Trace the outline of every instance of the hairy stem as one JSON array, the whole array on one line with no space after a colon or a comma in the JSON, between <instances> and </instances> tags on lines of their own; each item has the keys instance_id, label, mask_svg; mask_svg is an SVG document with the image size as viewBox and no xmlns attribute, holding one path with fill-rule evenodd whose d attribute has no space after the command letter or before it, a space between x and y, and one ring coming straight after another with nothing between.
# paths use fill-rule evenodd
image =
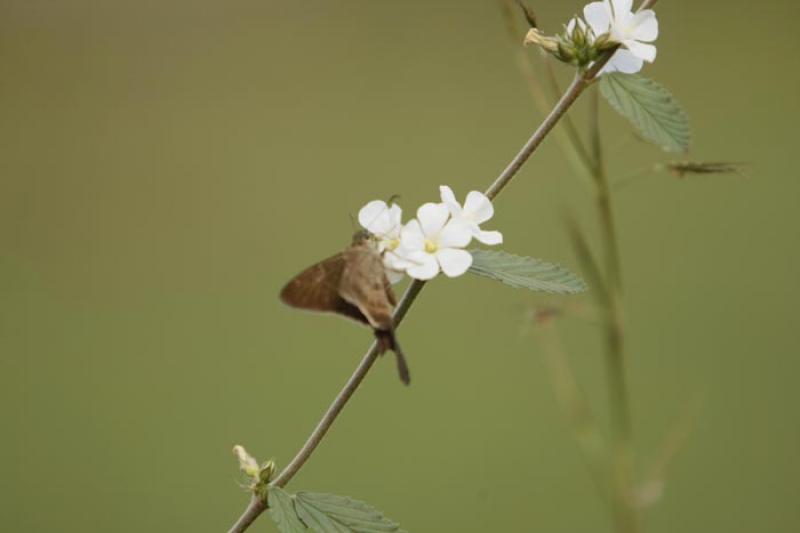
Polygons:
<instances>
[{"instance_id":1,"label":"hairy stem","mask_svg":"<svg viewBox=\"0 0 800 533\"><path fill-rule=\"evenodd\" d=\"M590 83L590 79L581 74L577 74L570 85L552 110L525 144L504 170L486 191L486 196L493 200L502 191L518 172L532 154L540 146L542 142Z\"/></svg>"},{"instance_id":2,"label":"hairy stem","mask_svg":"<svg viewBox=\"0 0 800 533\"><path fill-rule=\"evenodd\" d=\"M582 164L584 172L591 169L592 160L585 147L577 128L568 115L563 121L563 128L565 132L566 139L573 148L580 160ZM542 52L543 64L547 79L551 89L552 98L555 99L562 93L561 88L556 75L554 58L546 53Z\"/></svg>"}]
</instances>

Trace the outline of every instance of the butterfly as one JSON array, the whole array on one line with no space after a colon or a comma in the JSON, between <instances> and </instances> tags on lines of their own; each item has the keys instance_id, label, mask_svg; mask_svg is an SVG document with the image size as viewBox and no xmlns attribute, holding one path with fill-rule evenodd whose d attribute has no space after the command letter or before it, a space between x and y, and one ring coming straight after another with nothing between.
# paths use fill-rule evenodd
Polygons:
<instances>
[{"instance_id":1,"label":"butterfly","mask_svg":"<svg viewBox=\"0 0 800 533\"><path fill-rule=\"evenodd\" d=\"M311 311L333 313L354 320L371 328L377 341L379 355L392 350L396 355L398 371L401 381L408 386L410 382L410 374L405 357L396 339L393 317L393 312L397 302L385 269L382 255L378 250L374 236L366 231L359 231L354 235L351 245L339 253L307 268L287 283L280 293L280 300L292 307Z\"/></svg>"}]
</instances>

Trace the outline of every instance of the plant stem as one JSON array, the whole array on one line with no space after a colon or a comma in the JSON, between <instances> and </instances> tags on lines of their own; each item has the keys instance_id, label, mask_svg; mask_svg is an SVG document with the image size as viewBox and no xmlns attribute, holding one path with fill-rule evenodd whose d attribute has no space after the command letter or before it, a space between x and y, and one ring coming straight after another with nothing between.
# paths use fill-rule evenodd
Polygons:
<instances>
[{"instance_id":1,"label":"plant stem","mask_svg":"<svg viewBox=\"0 0 800 533\"><path fill-rule=\"evenodd\" d=\"M334 400L301 449L292 460L271 483L282 488L288 483L306 462L319 444L346 404L362 382L377 357L377 344L373 343L343 388ZM493 200L504 189L565 113L590 83L582 75L577 75L570 86L548 116L499 176L486 191L486 196ZM246 510L228 533L240 533L246 530L267 507L266 502L262 499L254 496ZM425 284L423 281L414 280L404 294L395 311L395 324L399 325Z\"/></svg>"},{"instance_id":2,"label":"plant stem","mask_svg":"<svg viewBox=\"0 0 800 533\"><path fill-rule=\"evenodd\" d=\"M611 476L612 505L614 517L619 533L634 533L640 530L638 513L633 496L633 459L630 405L626 380L625 365L624 336L621 299L622 285L621 260L609 184L604 164L600 130L599 107L599 91L595 91L591 100L589 125L592 151L594 160L594 178L597 185L597 206L600 219L600 227L606 262L605 325L605 342L607 383L612 431L613 450Z\"/></svg>"},{"instance_id":3,"label":"plant stem","mask_svg":"<svg viewBox=\"0 0 800 533\"><path fill-rule=\"evenodd\" d=\"M540 146L542 142L590 83L590 79L579 73L575 77L556 105L514 158L486 191L486 196L493 200L513 178L535 150Z\"/></svg>"},{"instance_id":4,"label":"plant stem","mask_svg":"<svg viewBox=\"0 0 800 533\"><path fill-rule=\"evenodd\" d=\"M558 86L553 74L552 64L546 62L547 72L553 94L549 96L541 81L542 76L535 71L530 59L530 51L518 45L522 41L526 30L520 28L516 11L518 6L515 0L500 0L501 9L506 21L510 40L515 47L515 57L519 69L526 83L537 109L544 115L548 114L552 108L551 100L556 98L563 93ZM555 137L564 153L579 174L588 180L591 176L591 160L580 143L580 139L570 121L569 117L565 117L563 122L554 132Z\"/></svg>"},{"instance_id":5,"label":"plant stem","mask_svg":"<svg viewBox=\"0 0 800 533\"><path fill-rule=\"evenodd\" d=\"M591 172L591 168L592 160L585 147L578 131L573 121L568 116L564 118L562 126L566 134L566 139L577 155L581 162L584 172ZM551 98L556 99L562 92L560 85L557 78L554 64L555 62L554 58L542 51L542 61L546 76L551 89Z\"/></svg>"},{"instance_id":6,"label":"plant stem","mask_svg":"<svg viewBox=\"0 0 800 533\"><path fill-rule=\"evenodd\" d=\"M611 486L613 497L613 514L619 533L638 533L641 529L638 508L634 494L634 468L630 406L626 375L622 302L622 274L620 254L609 183L604 164L599 122L599 96L596 90L590 109L590 128L591 148L594 161L594 176L597 187L597 204L606 259L607 288L605 329L606 341L606 367L610 414L612 424L613 458ZM654 7L658 0L644 0L638 11ZM596 64L591 70L599 73Z\"/></svg>"},{"instance_id":7,"label":"plant stem","mask_svg":"<svg viewBox=\"0 0 800 533\"><path fill-rule=\"evenodd\" d=\"M267 509L267 501L256 494L252 494L250 503L249 504L245 511L236 522L229 530L229 533L240 533L246 531L249 527L258 517L262 513Z\"/></svg>"}]
</instances>

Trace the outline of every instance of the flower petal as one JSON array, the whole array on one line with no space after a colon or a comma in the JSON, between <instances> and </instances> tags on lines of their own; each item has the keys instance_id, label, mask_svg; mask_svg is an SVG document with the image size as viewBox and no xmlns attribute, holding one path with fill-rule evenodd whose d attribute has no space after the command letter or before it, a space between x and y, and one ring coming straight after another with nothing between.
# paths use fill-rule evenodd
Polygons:
<instances>
[{"instance_id":1,"label":"flower petal","mask_svg":"<svg viewBox=\"0 0 800 533\"><path fill-rule=\"evenodd\" d=\"M612 57L600 72L602 74L613 72L620 72L628 74L633 74L639 72L643 66L643 61L625 49L619 49Z\"/></svg>"},{"instance_id":2,"label":"flower petal","mask_svg":"<svg viewBox=\"0 0 800 533\"><path fill-rule=\"evenodd\" d=\"M401 270L395 270L387 268L386 273L388 279L391 284L396 284L403 280L404 276L405 276L405 272Z\"/></svg>"},{"instance_id":3,"label":"flower petal","mask_svg":"<svg viewBox=\"0 0 800 533\"><path fill-rule=\"evenodd\" d=\"M477 229L477 224L472 224L455 219L447 223L445 227L440 232L436 243L439 248L461 248L469 244L473 235L473 228Z\"/></svg>"},{"instance_id":4,"label":"flower petal","mask_svg":"<svg viewBox=\"0 0 800 533\"><path fill-rule=\"evenodd\" d=\"M439 263L433 255L420 251L410 254L409 258L415 265L405 270L410 277L421 280L429 280L434 278L440 271Z\"/></svg>"},{"instance_id":5,"label":"flower petal","mask_svg":"<svg viewBox=\"0 0 800 533\"><path fill-rule=\"evenodd\" d=\"M471 254L465 250L448 248L442 248L436 254L436 258L443 272L449 277L456 277L465 273L472 264L473 258Z\"/></svg>"},{"instance_id":6,"label":"flower petal","mask_svg":"<svg viewBox=\"0 0 800 533\"><path fill-rule=\"evenodd\" d=\"M501 232L497 231L483 231L479 229L473 232L473 237L480 242L487 245L495 245L503 243L503 237Z\"/></svg>"},{"instance_id":7,"label":"flower petal","mask_svg":"<svg viewBox=\"0 0 800 533\"><path fill-rule=\"evenodd\" d=\"M464 217L469 219L479 224L491 219L494 213L494 209L490 200L483 193L476 191L471 191L467 196L464 206Z\"/></svg>"},{"instance_id":8,"label":"flower petal","mask_svg":"<svg viewBox=\"0 0 800 533\"><path fill-rule=\"evenodd\" d=\"M456 216L460 215L462 211L462 207L458 202L452 190L449 186L440 186L440 193L442 202L447 206L452 216Z\"/></svg>"},{"instance_id":9,"label":"flower petal","mask_svg":"<svg viewBox=\"0 0 800 533\"><path fill-rule=\"evenodd\" d=\"M417 214L417 218L424 234L427 237L432 237L438 234L445 225L450 215L448 207L441 203L426 203L419 208Z\"/></svg>"},{"instance_id":10,"label":"flower petal","mask_svg":"<svg viewBox=\"0 0 800 533\"><path fill-rule=\"evenodd\" d=\"M391 227L388 234L396 238L399 237L399 234L402 227L402 209L396 204L392 204L389 209L388 217Z\"/></svg>"},{"instance_id":11,"label":"flower petal","mask_svg":"<svg viewBox=\"0 0 800 533\"><path fill-rule=\"evenodd\" d=\"M596 36L599 36L609 31L611 23L611 15L609 7L605 2L593 2L585 6L583 11L584 17Z\"/></svg>"},{"instance_id":12,"label":"flower petal","mask_svg":"<svg viewBox=\"0 0 800 533\"><path fill-rule=\"evenodd\" d=\"M386 251L383 255L384 266L388 269L399 271L403 271L415 264L409 259L411 252L400 247L393 251Z\"/></svg>"},{"instance_id":13,"label":"flower petal","mask_svg":"<svg viewBox=\"0 0 800 533\"><path fill-rule=\"evenodd\" d=\"M381 200L373 200L364 206L359 212L358 216L359 224L364 228L374 234L379 235L383 234L383 230L389 229L389 208L385 202Z\"/></svg>"},{"instance_id":14,"label":"flower petal","mask_svg":"<svg viewBox=\"0 0 800 533\"><path fill-rule=\"evenodd\" d=\"M632 9L633 0L610 0L613 5L615 17L619 17L625 14L631 13Z\"/></svg>"},{"instance_id":15,"label":"flower petal","mask_svg":"<svg viewBox=\"0 0 800 533\"><path fill-rule=\"evenodd\" d=\"M652 10L645 10L636 14L633 19L634 30L630 33L632 38L639 41L650 42L654 41L658 37L659 27L655 12Z\"/></svg>"},{"instance_id":16,"label":"flower petal","mask_svg":"<svg viewBox=\"0 0 800 533\"><path fill-rule=\"evenodd\" d=\"M415 219L411 219L401 230L401 247L409 252L409 253L425 249L425 237L419 222Z\"/></svg>"},{"instance_id":17,"label":"flower petal","mask_svg":"<svg viewBox=\"0 0 800 533\"><path fill-rule=\"evenodd\" d=\"M656 46L631 40L625 40L624 45L630 52L632 54L642 60L649 62L653 62L656 57Z\"/></svg>"}]
</instances>

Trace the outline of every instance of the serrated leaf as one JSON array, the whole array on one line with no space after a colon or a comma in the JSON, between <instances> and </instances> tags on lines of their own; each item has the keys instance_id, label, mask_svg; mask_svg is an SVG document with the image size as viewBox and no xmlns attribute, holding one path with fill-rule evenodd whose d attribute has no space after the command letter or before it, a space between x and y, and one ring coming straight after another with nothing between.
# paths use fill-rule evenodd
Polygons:
<instances>
[{"instance_id":1,"label":"serrated leaf","mask_svg":"<svg viewBox=\"0 0 800 533\"><path fill-rule=\"evenodd\" d=\"M687 114L674 97L663 87L653 80L636 75L615 72L601 76L600 89L603 95L614 109L629 120L645 138L669 152L687 152L690 141L690 132Z\"/></svg>"},{"instance_id":2,"label":"serrated leaf","mask_svg":"<svg viewBox=\"0 0 800 533\"><path fill-rule=\"evenodd\" d=\"M268 492L268 499L269 513L281 533L306 533L308 529L298 516L293 496L282 489L278 487L269 487Z\"/></svg>"},{"instance_id":3,"label":"serrated leaf","mask_svg":"<svg viewBox=\"0 0 800 533\"><path fill-rule=\"evenodd\" d=\"M397 524L386 518L382 513L362 502L346 497L334 495L309 492L299 492L295 497L295 505L299 516L308 527L318 533L404 533Z\"/></svg>"},{"instance_id":4,"label":"serrated leaf","mask_svg":"<svg viewBox=\"0 0 800 533\"><path fill-rule=\"evenodd\" d=\"M562 266L545 262L534 258L518 256L504 252L478 249L469 250L473 257L473 263L468 272L476 275L500 281L512 287L557 294L573 294L585 291L586 286L582 279Z\"/></svg>"}]
</instances>

